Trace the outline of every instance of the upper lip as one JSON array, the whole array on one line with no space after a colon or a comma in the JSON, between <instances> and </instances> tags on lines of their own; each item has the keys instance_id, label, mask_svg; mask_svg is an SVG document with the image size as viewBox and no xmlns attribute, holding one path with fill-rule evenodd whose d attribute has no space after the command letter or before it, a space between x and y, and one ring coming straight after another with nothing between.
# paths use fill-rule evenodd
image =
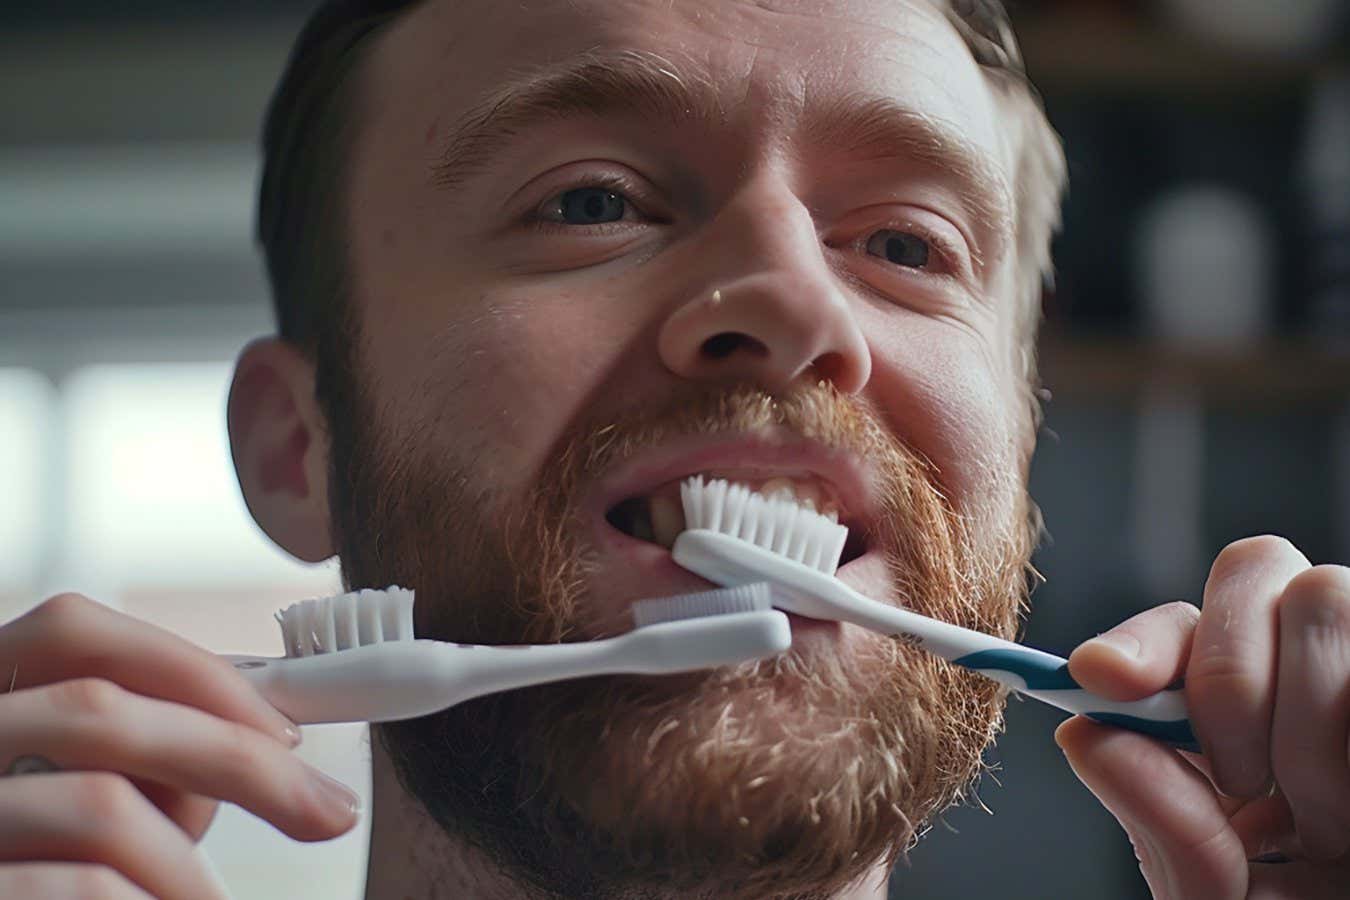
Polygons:
<instances>
[{"instance_id":1,"label":"upper lip","mask_svg":"<svg viewBox=\"0 0 1350 900\"><path fill-rule=\"evenodd\" d=\"M776 477L810 477L823 482L840 505L840 518L866 530L874 518L871 469L854 455L776 429L753 433L732 435L701 435L678 439L620 465L613 473L601 479L585 508L587 515L603 517L613 506L627 499L648 495L661 485L693 475L722 470L741 470L760 480Z\"/></svg>"}]
</instances>

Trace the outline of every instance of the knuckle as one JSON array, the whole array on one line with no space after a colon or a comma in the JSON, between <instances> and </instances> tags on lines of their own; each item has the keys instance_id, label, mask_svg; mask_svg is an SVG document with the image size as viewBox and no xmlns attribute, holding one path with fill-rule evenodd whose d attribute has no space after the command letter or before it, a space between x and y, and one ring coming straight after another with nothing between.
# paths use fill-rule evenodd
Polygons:
<instances>
[{"instance_id":1,"label":"knuckle","mask_svg":"<svg viewBox=\"0 0 1350 900\"><path fill-rule=\"evenodd\" d=\"M91 677L75 679L59 683L51 688L55 701L62 707L80 714L98 717L115 715L125 704L126 691L114 682L100 678Z\"/></svg>"},{"instance_id":2,"label":"knuckle","mask_svg":"<svg viewBox=\"0 0 1350 900\"><path fill-rule=\"evenodd\" d=\"M1280 612L1282 624L1309 625L1341 628L1350 626L1350 568L1330 565L1321 565L1303 571L1290 580L1281 599Z\"/></svg>"},{"instance_id":3,"label":"knuckle","mask_svg":"<svg viewBox=\"0 0 1350 900\"><path fill-rule=\"evenodd\" d=\"M1275 535L1268 534L1244 538L1229 544L1217 555L1210 574L1212 579L1223 581L1238 575L1254 564L1294 554L1302 555L1288 539Z\"/></svg>"},{"instance_id":4,"label":"knuckle","mask_svg":"<svg viewBox=\"0 0 1350 900\"><path fill-rule=\"evenodd\" d=\"M1218 702L1226 704L1234 702L1253 704L1259 702L1269 693L1252 661L1241 652L1240 646L1230 646L1208 652L1194 654L1187 667L1185 678L1188 693L1197 698L1202 705Z\"/></svg>"},{"instance_id":5,"label":"knuckle","mask_svg":"<svg viewBox=\"0 0 1350 900\"><path fill-rule=\"evenodd\" d=\"M1202 625L1197 632L1186 671L1187 684L1208 683L1215 687L1228 687L1244 689L1272 678L1273 650L1269 634L1238 628L1227 627L1222 623L1211 623L1212 627L1207 628Z\"/></svg>"},{"instance_id":6,"label":"knuckle","mask_svg":"<svg viewBox=\"0 0 1350 900\"><path fill-rule=\"evenodd\" d=\"M1178 626L1187 631L1191 630L1201 617L1201 610L1193 604L1185 601L1172 601L1157 608L1157 615L1161 616L1165 622Z\"/></svg>"},{"instance_id":7,"label":"knuckle","mask_svg":"<svg viewBox=\"0 0 1350 900\"><path fill-rule=\"evenodd\" d=\"M68 592L55 595L41 602L33 611L32 615L48 629L58 634L65 633L69 630L78 627L78 623L87 615L91 607L96 606L95 601L81 594Z\"/></svg>"}]
</instances>

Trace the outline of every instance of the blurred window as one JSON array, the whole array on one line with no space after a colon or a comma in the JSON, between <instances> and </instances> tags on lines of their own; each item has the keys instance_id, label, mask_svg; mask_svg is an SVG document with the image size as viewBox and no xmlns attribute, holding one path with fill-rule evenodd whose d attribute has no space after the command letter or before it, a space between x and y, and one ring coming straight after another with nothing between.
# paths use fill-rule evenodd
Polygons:
<instances>
[{"instance_id":1,"label":"blurred window","mask_svg":"<svg viewBox=\"0 0 1350 900\"><path fill-rule=\"evenodd\" d=\"M18 595L29 590L37 580L54 523L49 513L52 473L48 462L51 449L51 422L55 399L54 388L41 374L27 369L0 368L0 597Z\"/></svg>"},{"instance_id":2,"label":"blurred window","mask_svg":"<svg viewBox=\"0 0 1350 900\"><path fill-rule=\"evenodd\" d=\"M224 413L232 367L227 363L101 365L76 370L63 388L68 451L68 527L64 570L73 578L85 575L105 586L123 589L194 585L224 586L295 580L299 566L266 539L248 516L231 467Z\"/></svg>"}]
</instances>

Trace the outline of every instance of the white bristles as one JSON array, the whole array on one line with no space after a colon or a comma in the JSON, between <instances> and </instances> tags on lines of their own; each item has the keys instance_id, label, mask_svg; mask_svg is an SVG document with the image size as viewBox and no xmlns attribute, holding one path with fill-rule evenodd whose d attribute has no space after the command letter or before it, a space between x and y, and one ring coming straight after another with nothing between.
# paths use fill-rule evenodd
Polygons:
<instances>
[{"instance_id":1,"label":"white bristles","mask_svg":"<svg viewBox=\"0 0 1350 900\"><path fill-rule=\"evenodd\" d=\"M660 623L735 613L751 612L772 609L772 599L770 589L766 582L663 598L640 600L631 605L635 627L641 628Z\"/></svg>"},{"instance_id":2,"label":"white bristles","mask_svg":"<svg viewBox=\"0 0 1350 900\"><path fill-rule=\"evenodd\" d=\"M731 485L721 478L705 483L703 476L693 476L681 484L686 530L705 529L735 537L830 575L835 574L847 540L848 528L837 523L837 516L821 515L784 493L766 497L741 485Z\"/></svg>"},{"instance_id":3,"label":"white bristles","mask_svg":"<svg viewBox=\"0 0 1350 900\"><path fill-rule=\"evenodd\" d=\"M363 590L334 597L313 599L294 604L275 616L281 627L286 657L300 657L339 651L387 641L413 640L413 615L414 591L395 587L384 590Z\"/></svg>"}]
</instances>

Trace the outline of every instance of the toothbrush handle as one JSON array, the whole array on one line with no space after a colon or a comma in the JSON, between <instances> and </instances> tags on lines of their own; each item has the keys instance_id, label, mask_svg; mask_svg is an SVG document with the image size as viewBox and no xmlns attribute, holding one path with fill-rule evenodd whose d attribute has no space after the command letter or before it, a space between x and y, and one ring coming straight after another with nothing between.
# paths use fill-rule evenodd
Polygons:
<instances>
[{"instance_id":1,"label":"toothbrush handle","mask_svg":"<svg viewBox=\"0 0 1350 900\"><path fill-rule=\"evenodd\" d=\"M1100 722L1151 736L1175 747L1197 753L1201 752L1190 723L1183 691L1179 689L1165 690L1136 701L1113 701L1099 696L1081 687L1070 674L1067 659L1013 643L1011 647L978 651L950 660L956 664L993 678L1025 695L1073 713L1081 714Z\"/></svg>"},{"instance_id":2,"label":"toothbrush handle","mask_svg":"<svg viewBox=\"0 0 1350 900\"><path fill-rule=\"evenodd\" d=\"M611 638L547 645L493 646L446 643L428 640L391 640L318 655L289 658L231 655L224 657L276 708L300 725L336 722L382 722L428 715L472 698L526 686L605 674L673 674L769 657L789 649L792 635L787 617L775 610L755 610L660 622Z\"/></svg>"},{"instance_id":3,"label":"toothbrush handle","mask_svg":"<svg viewBox=\"0 0 1350 900\"><path fill-rule=\"evenodd\" d=\"M713 529L697 528L680 533L672 550L672 558L679 565L717 584L732 586L769 580L773 585L774 605L813 618L848 622L884 634L894 635L941 658L980 672L1017 691L1070 712L1087 715L1099 721L1153 736L1178 748L1199 751L1180 691L1166 691L1133 703L1117 703L1088 693L1069 676L1066 660L1035 649L871 600L821 569Z\"/></svg>"},{"instance_id":4,"label":"toothbrush handle","mask_svg":"<svg viewBox=\"0 0 1350 900\"><path fill-rule=\"evenodd\" d=\"M268 702L299 725L342 722L379 721L425 714L445 704L454 691L441 683L442 662L433 654L411 642L399 641L362 647L337 653L294 658L235 655L223 655L252 684Z\"/></svg>"},{"instance_id":5,"label":"toothbrush handle","mask_svg":"<svg viewBox=\"0 0 1350 900\"><path fill-rule=\"evenodd\" d=\"M1027 696L1073 713L1082 714L1104 723L1151 736L1177 748L1195 752L1201 751L1192 729L1182 690L1166 690L1137 701L1119 702L1097 696L1081 687L1070 675L1067 660L1049 653L890 606L857 595L849 605L861 612L849 619L859 625L900 637L955 664L977 671Z\"/></svg>"},{"instance_id":6,"label":"toothbrush handle","mask_svg":"<svg viewBox=\"0 0 1350 900\"><path fill-rule=\"evenodd\" d=\"M382 722L423 716L484 694L605 670L605 658L612 641L529 647L506 647L451 644L425 640L400 640L371 644L332 653L292 658L228 655L223 657L253 684L266 700L299 725L341 722Z\"/></svg>"}]
</instances>

